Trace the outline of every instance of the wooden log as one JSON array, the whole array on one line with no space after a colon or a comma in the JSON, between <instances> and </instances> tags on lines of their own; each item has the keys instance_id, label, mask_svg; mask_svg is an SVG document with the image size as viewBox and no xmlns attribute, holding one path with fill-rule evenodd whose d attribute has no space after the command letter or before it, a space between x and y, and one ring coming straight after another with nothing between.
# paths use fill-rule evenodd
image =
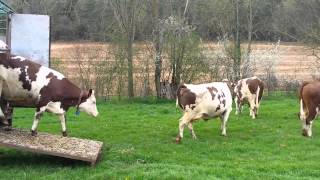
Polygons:
<instances>
[{"instance_id":1,"label":"wooden log","mask_svg":"<svg viewBox=\"0 0 320 180\"><path fill-rule=\"evenodd\" d=\"M31 136L31 132L26 130L20 129L13 129L10 131L6 131L1 128L0 131L0 146L1 146L38 153L78 160L89 162L91 165L95 165L101 154L103 144L102 142L72 137L63 137L60 135L54 135L46 133L42 133L38 132L37 136Z\"/></svg>"}]
</instances>

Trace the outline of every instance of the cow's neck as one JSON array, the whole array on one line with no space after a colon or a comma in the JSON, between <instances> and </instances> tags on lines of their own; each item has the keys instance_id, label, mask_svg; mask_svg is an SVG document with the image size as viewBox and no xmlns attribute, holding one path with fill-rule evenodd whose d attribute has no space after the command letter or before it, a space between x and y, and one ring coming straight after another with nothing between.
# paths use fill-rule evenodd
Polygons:
<instances>
[{"instance_id":1,"label":"cow's neck","mask_svg":"<svg viewBox=\"0 0 320 180\"><path fill-rule=\"evenodd\" d=\"M69 107L73 106L77 108L78 108L79 105L87 100L88 96L88 92L83 90L82 90L73 84L72 83L73 87L68 88L68 92L69 93L65 94L65 99L64 97L63 104L64 108L68 109Z\"/></svg>"}]
</instances>

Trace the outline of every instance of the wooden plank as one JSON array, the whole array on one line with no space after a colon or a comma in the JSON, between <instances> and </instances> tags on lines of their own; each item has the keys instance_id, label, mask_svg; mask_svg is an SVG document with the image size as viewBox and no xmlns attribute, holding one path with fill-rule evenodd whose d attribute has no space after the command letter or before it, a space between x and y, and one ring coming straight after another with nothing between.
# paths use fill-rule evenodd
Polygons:
<instances>
[{"instance_id":1,"label":"wooden plank","mask_svg":"<svg viewBox=\"0 0 320 180\"><path fill-rule=\"evenodd\" d=\"M102 151L103 142L102 142L72 137L63 137L59 135L54 135L46 133L42 133L38 132L37 136L31 136L31 132L21 129L13 129L10 131L5 131L4 129L0 129L0 146L18 149L32 152L37 153L50 155L90 162L92 166L95 165Z\"/></svg>"}]
</instances>

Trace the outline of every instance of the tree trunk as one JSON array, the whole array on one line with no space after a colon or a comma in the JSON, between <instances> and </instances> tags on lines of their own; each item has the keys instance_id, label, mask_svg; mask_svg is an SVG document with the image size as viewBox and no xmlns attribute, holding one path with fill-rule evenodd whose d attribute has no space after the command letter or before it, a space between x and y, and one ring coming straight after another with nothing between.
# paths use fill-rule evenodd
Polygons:
<instances>
[{"instance_id":1,"label":"tree trunk","mask_svg":"<svg viewBox=\"0 0 320 180\"><path fill-rule=\"evenodd\" d=\"M247 49L248 53L248 57L250 57L251 50L252 36L253 26L252 22L253 24L252 9L252 0L249 0L249 11L248 26L248 51Z\"/></svg>"},{"instance_id":2,"label":"tree trunk","mask_svg":"<svg viewBox=\"0 0 320 180\"><path fill-rule=\"evenodd\" d=\"M133 82L133 43L131 37L128 41L127 49L127 53L128 57L127 55L128 67L128 96L130 100L134 95Z\"/></svg>"},{"instance_id":3,"label":"tree trunk","mask_svg":"<svg viewBox=\"0 0 320 180\"><path fill-rule=\"evenodd\" d=\"M162 44L161 39L162 39L159 24L159 0L153 0L152 3L152 11L153 17L154 23L153 21L154 27L154 36L153 45L155 49L155 78L155 83L157 98L160 99L161 97L161 82L162 62L162 52L161 48Z\"/></svg>"},{"instance_id":4,"label":"tree trunk","mask_svg":"<svg viewBox=\"0 0 320 180\"><path fill-rule=\"evenodd\" d=\"M128 36L127 38L128 42L127 47L127 52L128 70L128 96L130 100L134 95L133 69L133 46L135 31L135 12L134 1L130 1L129 8L129 15L128 17L129 19L127 32Z\"/></svg>"},{"instance_id":5,"label":"tree trunk","mask_svg":"<svg viewBox=\"0 0 320 180\"><path fill-rule=\"evenodd\" d=\"M241 56L241 51L240 40L240 36L239 29L240 31L239 16L239 0L235 0L235 14L236 26L234 32L234 47L235 45L234 52L234 64L233 68L234 72L234 81L236 81L240 79L240 74Z\"/></svg>"}]
</instances>

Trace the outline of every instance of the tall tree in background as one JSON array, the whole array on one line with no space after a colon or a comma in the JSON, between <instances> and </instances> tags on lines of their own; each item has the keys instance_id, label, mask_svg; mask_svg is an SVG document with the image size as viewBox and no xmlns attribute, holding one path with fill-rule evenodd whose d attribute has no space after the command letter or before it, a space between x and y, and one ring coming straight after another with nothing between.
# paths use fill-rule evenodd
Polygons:
<instances>
[{"instance_id":1,"label":"tall tree in background","mask_svg":"<svg viewBox=\"0 0 320 180\"><path fill-rule=\"evenodd\" d=\"M133 44L135 39L135 35L136 27L139 15L139 12L141 8L141 1L139 0L127 0L123 1L119 0L110 0L110 4L113 10L115 19L116 19L120 32L123 36L125 38L126 44L125 42L126 57L128 65L127 71L128 77L128 96L130 100L134 95L133 64Z\"/></svg>"},{"instance_id":2,"label":"tall tree in background","mask_svg":"<svg viewBox=\"0 0 320 180\"><path fill-rule=\"evenodd\" d=\"M233 0L234 10L235 21L234 36L234 54L233 61L234 59L233 67L234 75L233 80L236 81L240 79L240 74L241 68L240 70L241 62L241 48L240 29L240 12L239 14L240 7L239 9L240 0Z\"/></svg>"},{"instance_id":3,"label":"tall tree in background","mask_svg":"<svg viewBox=\"0 0 320 180\"><path fill-rule=\"evenodd\" d=\"M161 3L160 4L159 0L152 0L152 20L153 30L152 39L153 39L152 43L154 48L154 56L155 72L154 76L155 80L155 84L157 96L157 98L161 98L161 84L160 79L161 81L162 63L162 56L163 36L163 31L161 27L160 22L159 12Z\"/></svg>"}]
</instances>

